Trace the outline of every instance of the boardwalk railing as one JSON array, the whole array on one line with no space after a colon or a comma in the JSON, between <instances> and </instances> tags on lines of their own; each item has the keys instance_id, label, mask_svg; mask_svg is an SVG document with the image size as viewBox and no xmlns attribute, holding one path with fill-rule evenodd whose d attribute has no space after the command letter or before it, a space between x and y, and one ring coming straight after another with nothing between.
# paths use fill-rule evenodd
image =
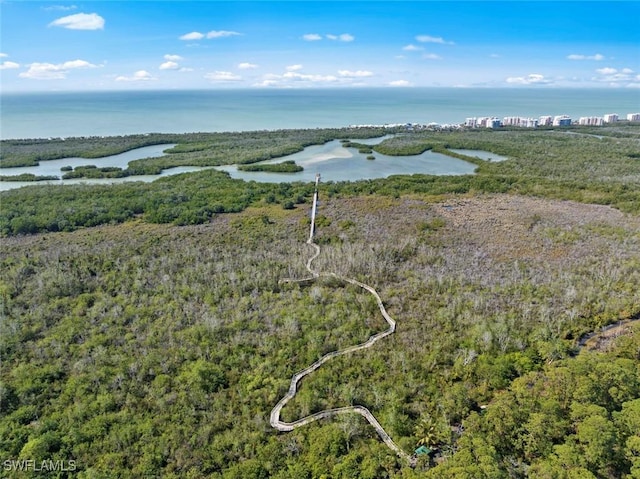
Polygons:
<instances>
[{"instance_id":1,"label":"boardwalk railing","mask_svg":"<svg viewBox=\"0 0 640 479\"><path fill-rule=\"evenodd\" d=\"M281 420L280 415L282 409L297 393L299 382L305 377L333 358L339 356L353 353L357 351L372 347L376 342L394 333L396 328L396 323L387 312L379 295L373 287L353 279L342 277L334 273L320 273L312 268L312 263L320 254L320 248L313 240L315 229L315 219L317 207L319 175L317 175L312 210L310 234L307 244L311 245L315 251L306 264L306 268L313 277L296 280L292 279L281 280L285 282L306 282L316 279L321 276L330 276L360 287L372 294L375 298L380 312L388 324L388 328L384 331L371 336L366 342L335 351L326 354L309 366L293 375L287 392L280 400L272 410L270 416L270 425L279 431L287 432L318 420L342 414L358 414L364 417L374 428L385 444L399 456L406 460L410 465L414 465L414 458L401 449L392 439L369 410L363 406L358 405L325 410L302 418L289 423Z\"/></svg>"}]
</instances>

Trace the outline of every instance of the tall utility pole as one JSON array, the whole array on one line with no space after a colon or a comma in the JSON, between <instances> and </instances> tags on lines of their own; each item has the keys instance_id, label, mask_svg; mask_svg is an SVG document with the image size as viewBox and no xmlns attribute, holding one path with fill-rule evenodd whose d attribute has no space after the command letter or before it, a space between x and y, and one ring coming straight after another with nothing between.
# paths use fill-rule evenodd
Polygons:
<instances>
[{"instance_id":1,"label":"tall utility pole","mask_svg":"<svg viewBox=\"0 0 640 479\"><path fill-rule=\"evenodd\" d=\"M315 179L315 189L313 199L311 218L310 233L308 243L312 243L315 230L315 221L317 206L318 192L318 188L319 182L321 177L319 173L317 173Z\"/></svg>"}]
</instances>

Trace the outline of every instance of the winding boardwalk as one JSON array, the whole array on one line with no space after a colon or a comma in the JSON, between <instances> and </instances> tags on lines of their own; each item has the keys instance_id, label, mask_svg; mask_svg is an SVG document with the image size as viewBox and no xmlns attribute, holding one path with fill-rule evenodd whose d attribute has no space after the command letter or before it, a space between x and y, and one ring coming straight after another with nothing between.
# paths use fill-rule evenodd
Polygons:
<instances>
[{"instance_id":1,"label":"winding boardwalk","mask_svg":"<svg viewBox=\"0 0 640 479\"><path fill-rule=\"evenodd\" d=\"M316 252L307 260L306 267L312 277L298 280L287 279L282 282L306 282L316 279L321 276L330 276L360 287L366 290L374 296L377 302L379 309L389 326L387 330L371 336L366 342L340 350L327 353L311 365L292 376L288 392L280 400L272 410L270 416L270 425L279 431L288 432L318 420L342 414L358 414L364 417L374 428L385 444L399 456L406 460L410 465L414 465L414 459L399 447L392 439L369 410L363 406L350 406L325 410L288 423L281 420L280 415L282 409L297 393L299 382L305 377L333 358L339 356L348 354L371 347L378 341L394 333L396 328L396 323L387 312L379 295L373 287L352 279L342 277L334 273L320 273L312 268L312 262L320 255L320 247L313 240L315 229L315 217L317 205L319 175L317 175L312 211L310 234L307 243L313 247Z\"/></svg>"}]
</instances>

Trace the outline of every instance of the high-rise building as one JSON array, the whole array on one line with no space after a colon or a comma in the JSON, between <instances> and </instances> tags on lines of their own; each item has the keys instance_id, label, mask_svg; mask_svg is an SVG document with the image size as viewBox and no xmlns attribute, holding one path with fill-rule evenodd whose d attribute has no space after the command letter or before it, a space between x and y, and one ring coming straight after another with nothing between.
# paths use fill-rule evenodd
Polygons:
<instances>
[{"instance_id":1,"label":"high-rise building","mask_svg":"<svg viewBox=\"0 0 640 479\"><path fill-rule=\"evenodd\" d=\"M571 119L569 116L565 115L560 115L562 116L555 116L553 120L553 126L570 126L571 124Z\"/></svg>"},{"instance_id":2,"label":"high-rise building","mask_svg":"<svg viewBox=\"0 0 640 479\"><path fill-rule=\"evenodd\" d=\"M486 125L487 128L491 128L495 129L496 128L500 128L502 125L501 121L499 118L493 117L494 118L489 118Z\"/></svg>"},{"instance_id":3,"label":"high-rise building","mask_svg":"<svg viewBox=\"0 0 640 479\"><path fill-rule=\"evenodd\" d=\"M601 117L581 117L578 121L579 126L580 125L591 126L602 126L605 120Z\"/></svg>"},{"instance_id":4,"label":"high-rise building","mask_svg":"<svg viewBox=\"0 0 640 479\"><path fill-rule=\"evenodd\" d=\"M613 113L609 114L605 114L603 118L605 123L612 123L617 122L619 118L618 115L619 114Z\"/></svg>"},{"instance_id":5,"label":"high-rise building","mask_svg":"<svg viewBox=\"0 0 640 479\"><path fill-rule=\"evenodd\" d=\"M513 126L527 128L534 128L538 126L539 121L536 119L521 117L504 117L502 121L502 126Z\"/></svg>"},{"instance_id":6,"label":"high-rise building","mask_svg":"<svg viewBox=\"0 0 640 479\"><path fill-rule=\"evenodd\" d=\"M640 113L629 113L628 115L627 113L626 119L629 121L636 122L640 121Z\"/></svg>"},{"instance_id":7,"label":"high-rise building","mask_svg":"<svg viewBox=\"0 0 640 479\"><path fill-rule=\"evenodd\" d=\"M553 121L553 118L550 116L540 116L539 121L539 125L542 126L548 126L552 125Z\"/></svg>"},{"instance_id":8,"label":"high-rise building","mask_svg":"<svg viewBox=\"0 0 640 479\"><path fill-rule=\"evenodd\" d=\"M473 117L474 118L466 118L465 122L465 126L472 128L473 128L477 127L478 121L477 123L477 118Z\"/></svg>"}]
</instances>

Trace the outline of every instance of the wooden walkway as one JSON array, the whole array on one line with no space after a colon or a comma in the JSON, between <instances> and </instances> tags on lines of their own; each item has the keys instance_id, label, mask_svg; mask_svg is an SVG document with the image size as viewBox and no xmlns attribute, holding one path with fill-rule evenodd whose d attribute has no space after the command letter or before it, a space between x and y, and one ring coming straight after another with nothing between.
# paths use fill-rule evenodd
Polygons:
<instances>
[{"instance_id":1,"label":"wooden walkway","mask_svg":"<svg viewBox=\"0 0 640 479\"><path fill-rule=\"evenodd\" d=\"M317 207L319 175L317 175L312 210L310 234L307 243L313 247L315 251L306 264L307 270L311 273L311 277L297 280L286 279L282 282L306 282L317 279L321 276L328 277L333 277L363 288L375 297L379 310L389 326L386 330L371 336L366 342L340 350L327 353L311 365L292 376L288 392L280 400L272 410L270 416L270 425L279 431L287 432L315 421L341 414L358 414L364 417L374 428L385 444L399 456L404 459L411 465L415 464L415 459L400 448L392 439L369 410L363 406L350 406L325 410L288 423L281 420L280 415L282 409L297 393L299 382L305 377L333 358L339 356L348 354L371 347L378 341L394 333L396 328L396 323L387 312L379 295L373 287L350 278L342 277L334 273L320 273L312 268L312 263L320 254L320 248L313 240L315 229L315 218Z\"/></svg>"}]
</instances>

